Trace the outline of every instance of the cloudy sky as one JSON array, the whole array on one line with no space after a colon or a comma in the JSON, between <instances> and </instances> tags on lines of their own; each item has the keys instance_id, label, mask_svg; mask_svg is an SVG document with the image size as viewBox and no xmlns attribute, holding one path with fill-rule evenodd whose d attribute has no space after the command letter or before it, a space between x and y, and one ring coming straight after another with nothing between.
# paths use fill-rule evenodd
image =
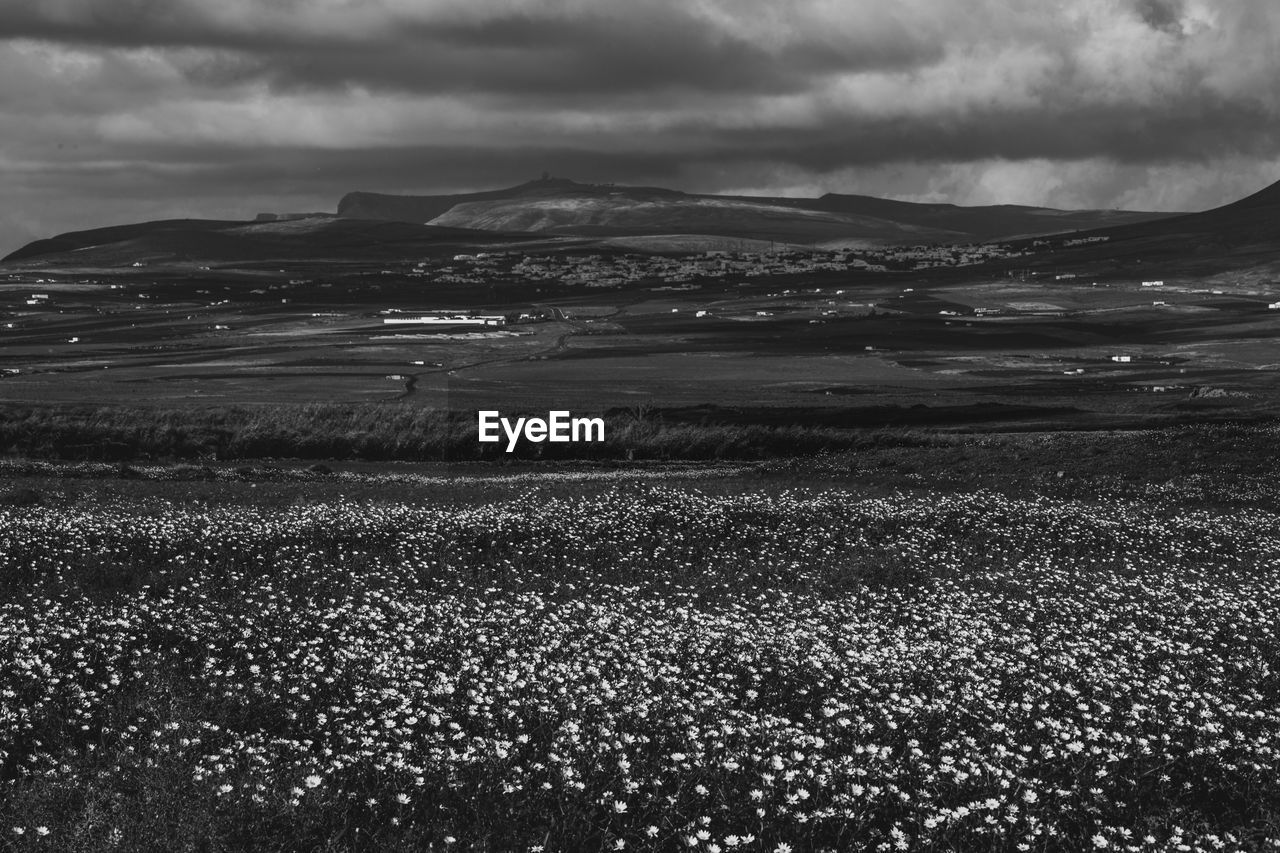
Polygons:
<instances>
[{"instance_id":1,"label":"cloudy sky","mask_svg":"<svg viewBox=\"0 0 1280 853\"><path fill-rule=\"evenodd\" d=\"M1223 204L1280 179L1280 8L1276 0L401 0L0 0L0 253L64 230L171 216L249 218L259 211L332 210L346 191L444 192L509 186L547 172L584 181L654 184L693 191L815 195L828 191L867 193L911 200L1188 210Z\"/></svg>"}]
</instances>

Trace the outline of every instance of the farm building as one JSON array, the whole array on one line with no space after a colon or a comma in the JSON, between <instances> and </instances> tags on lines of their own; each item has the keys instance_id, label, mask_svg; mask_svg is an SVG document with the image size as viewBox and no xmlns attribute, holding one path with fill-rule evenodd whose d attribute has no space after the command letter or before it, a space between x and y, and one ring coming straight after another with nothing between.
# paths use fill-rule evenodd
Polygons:
<instances>
[{"instance_id":1,"label":"farm building","mask_svg":"<svg viewBox=\"0 0 1280 853\"><path fill-rule=\"evenodd\" d=\"M393 317L387 317L383 319L383 324L416 325L460 326L498 326L506 324L506 318L501 315L480 315L464 314L432 313L427 314Z\"/></svg>"}]
</instances>

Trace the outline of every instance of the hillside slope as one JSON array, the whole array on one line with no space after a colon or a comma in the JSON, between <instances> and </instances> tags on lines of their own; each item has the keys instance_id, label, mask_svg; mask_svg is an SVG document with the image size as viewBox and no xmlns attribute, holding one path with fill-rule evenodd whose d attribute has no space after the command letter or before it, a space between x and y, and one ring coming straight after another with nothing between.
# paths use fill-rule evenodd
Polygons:
<instances>
[{"instance_id":1,"label":"hillside slope","mask_svg":"<svg viewBox=\"0 0 1280 853\"><path fill-rule=\"evenodd\" d=\"M33 258L87 250L96 247L104 247L160 235L165 235L160 239L170 239L174 235L205 235L214 240L217 232L245 224L239 221L218 220L176 219L143 222L64 233L51 238L36 240L20 248L4 258L4 262L27 260Z\"/></svg>"},{"instance_id":2,"label":"hillside slope","mask_svg":"<svg viewBox=\"0 0 1280 853\"><path fill-rule=\"evenodd\" d=\"M874 217L752 201L700 196L687 196L658 199L638 199L622 193L606 196L568 194L547 198L521 198L461 203L430 221L432 225L597 236L623 236L657 234L712 235L735 238L800 243L846 240L857 242L949 242L967 239L963 232L901 223Z\"/></svg>"},{"instance_id":3,"label":"hillside slope","mask_svg":"<svg viewBox=\"0 0 1280 853\"><path fill-rule=\"evenodd\" d=\"M935 228L961 232L978 239L986 241L1078 231L1171 218L1181 214L1162 212L1114 210L1067 210L1019 205L963 206L949 204L915 203L857 195L828 194L814 201L813 206L819 209L864 216L872 216L925 228Z\"/></svg>"},{"instance_id":4,"label":"hillside slope","mask_svg":"<svg viewBox=\"0 0 1280 853\"><path fill-rule=\"evenodd\" d=\"M33 261L91 266L125 266L135 263L219 263L276 260L365 260L400 259L447 251L453 248L496 245L524 240L528 236L387 221L319 218L264 222L204 220L166 220L69 233L28 244L5 258L4 263Z\"/></svg>"},{"instance_id":5,"label":"hillside slope","mask_svg":"<svg viewBox=\"0 0 1280 853\"><path fill-rule=\"evenodd\" d=\"M588 236L638 236L660 234L705 235L796 243L903 244L987 241L1057 233L1166 218L1175 214L1134 211L1070 211L1010 205L980 207L904 202L866 196L829 194L818 198L783 198L689 194L660 188L584 184L560 179L531 182L504 190L443 196L399 196L352 192L339 205L339 216L425 222L437 225L492 230L512 230Z\"/></svg>"},{"instance_id":6,"label":"hillside slope","mask_svg":"<svg viewBox=\"0 0 1280 853\"><path fill-rule=\"evenodd\" d=\"M1189 273L1202 273L1265 266L1280 269L1280 181L1243 199L1207 211L1086 231L1077 236L1106 238L1101 241L1044 255L1030 266L1089 264L1119 266L1141 263L1149 266L1158 263L1173 264Z\"/></svg>"}]
</instances>

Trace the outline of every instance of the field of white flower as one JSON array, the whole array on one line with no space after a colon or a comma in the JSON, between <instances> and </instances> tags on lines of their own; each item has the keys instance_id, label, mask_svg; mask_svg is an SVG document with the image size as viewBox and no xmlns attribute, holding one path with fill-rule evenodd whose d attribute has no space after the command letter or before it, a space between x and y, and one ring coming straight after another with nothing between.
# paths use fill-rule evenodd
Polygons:
<instances>
[{"instance_id":1,"label":"field of white flower","mask_svg":"<svg viewBox=\"0 0 1280 853\"><path fill-rule=\"evenodd\" d=\"M530 493L506 501L431 505L340 501L282 507L215 507L144 500L0 509L0 851L176 850L795 851L824 850L1235 850L1280 848L1280 515L1256 507L1222 514L1190 507L1171 495L1102 503L976 493L860 498L842 491L792 492L747 488L711 497L685 485L631 485L574 497Z\"/></svg>"}]
</instances>

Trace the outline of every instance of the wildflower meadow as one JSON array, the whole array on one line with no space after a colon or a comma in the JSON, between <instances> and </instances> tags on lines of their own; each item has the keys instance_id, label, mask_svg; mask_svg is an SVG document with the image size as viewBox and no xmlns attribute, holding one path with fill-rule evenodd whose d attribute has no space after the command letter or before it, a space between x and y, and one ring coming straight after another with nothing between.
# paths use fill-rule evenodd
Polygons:
<instances>
[{"instance_id":1,"label":"wildflower meadow","mask_svg":"<svg viewBox=\"0 0 1280 853\"><path fill-rule=\"evenodd\" d=\"M979 490L866 496L835 488L790 490L757 483L705 490L698 483L635 482L555 495L524 487L501 499L409 502L331 499L272 506L110 500L0 508L0 850L545 851L1218 851L1280 848L1280 516L1263 506L1217 511L1164 494L1090 501Z\"/></svg>"}]
</instances>

